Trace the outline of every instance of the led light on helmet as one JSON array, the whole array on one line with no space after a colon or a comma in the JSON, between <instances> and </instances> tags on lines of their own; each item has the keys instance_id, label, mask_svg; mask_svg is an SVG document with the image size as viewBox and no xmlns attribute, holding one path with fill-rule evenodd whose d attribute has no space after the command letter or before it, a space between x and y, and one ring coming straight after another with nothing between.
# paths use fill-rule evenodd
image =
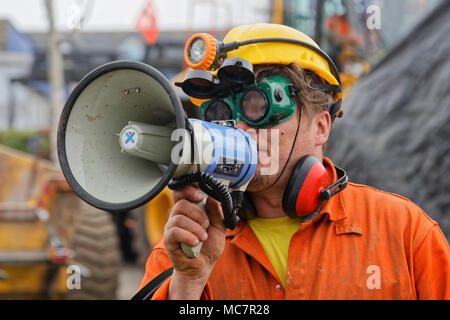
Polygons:
<instances>
[{"instance_id":1,"label":"led light on helmet","mask_svg":"<svg viewBox=\"0 0 450 320\"><path fill-rule=\"evenodd\" d=\"M185 60L186 64L191 68L195 70L209 70L214 67L220 66L220 55L218 55L218 43L216 39L211 35L206 33L199 33L191 36L188 40L186 44L184 52Z\"/></svg>"},{"instance_id":2,"label":"led light on helmet","mask_svg":"<svg viewBox=\"0 0 450 320\"><path fill-rule=\"evenodd\" d=\"M197 39L193 40L188 50L188 57L190 61L194 64L197 64L204 58L206 50L206 45L205 41L201 38L195 38Z\"/></svg>"}]
</instances>

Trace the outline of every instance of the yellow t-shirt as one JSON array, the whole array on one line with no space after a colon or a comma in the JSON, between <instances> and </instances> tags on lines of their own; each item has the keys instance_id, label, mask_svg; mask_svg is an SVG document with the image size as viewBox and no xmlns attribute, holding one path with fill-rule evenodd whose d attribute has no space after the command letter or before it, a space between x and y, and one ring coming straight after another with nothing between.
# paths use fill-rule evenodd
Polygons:
<instances>
[{"instance_id":1,"label":"yellow t-shirt","mask_svg":"<svg viewBox=\"0 0 450 320\"><path fill-rule=\"evenodd\" d=\"M254 217L248 220L249 225L253 231L278 275L282 283L283 287L285 287L286 281L286 273L290 241L295 232L299 230L301 223L300 219L287 217L268 219L258 217Z\"/></svg>"}]
</instances>

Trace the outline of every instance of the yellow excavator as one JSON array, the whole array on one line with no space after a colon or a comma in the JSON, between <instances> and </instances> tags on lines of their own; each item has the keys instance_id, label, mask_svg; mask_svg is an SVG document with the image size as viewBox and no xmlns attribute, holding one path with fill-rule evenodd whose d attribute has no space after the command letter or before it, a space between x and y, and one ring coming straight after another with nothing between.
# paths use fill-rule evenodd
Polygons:
<instances>
[{"instance_id":1,"label":"yellow excavator","mask_svg":"<svg viewBox=\"0 0 450 320\"><path fill-rule=\"evenodd\" d=\"M0 145L0 175L2 183L0 187L0 299L114 299L118 282L118 275L121 264L121 254L119 250L116 228L110 214L96 209L84 203L71 189L66 182L58 166L50 161Z\"/></svg>"}]
</instances>

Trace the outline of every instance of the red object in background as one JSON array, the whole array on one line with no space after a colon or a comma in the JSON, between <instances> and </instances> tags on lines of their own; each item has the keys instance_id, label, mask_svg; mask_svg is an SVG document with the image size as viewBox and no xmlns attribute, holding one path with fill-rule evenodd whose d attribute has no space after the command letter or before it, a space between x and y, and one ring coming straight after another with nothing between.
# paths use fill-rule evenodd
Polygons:
<instances>
[{"instance_id":1,"label":"red object in background","mask_svg":"<svg viewBox=\"0 0 450 320\"><path fill-rule=\"evenodd\" d=\"M327 28L328 30L337 32L340 36L346 36L350 35L352 31L352 27L351 26L344 16L339 15L335 15L328 18L326 24L327 24Z\"/></svg>"},{"instance_id":2,"label":"red object in background","mask_svg":"<svg viewBox=\"0 0 450 320\"><path fill-rule=\"evenodd\" d=\"M138 19L136 26L136 28L144 37L144 38L149 45L154 45L156 42L159 34L155 14L152 3L148 2Z\"/></svg>"}]
</instances>

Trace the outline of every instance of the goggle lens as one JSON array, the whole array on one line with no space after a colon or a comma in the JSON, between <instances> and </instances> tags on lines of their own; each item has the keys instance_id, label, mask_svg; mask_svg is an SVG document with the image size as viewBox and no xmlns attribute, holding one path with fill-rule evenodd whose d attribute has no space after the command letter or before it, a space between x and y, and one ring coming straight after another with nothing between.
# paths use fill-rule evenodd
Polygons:
<instances>
[{"instance_id":1,"label":"goggle lens","mask_svg":"<svg viewBox=\"0 0 450 320\"><path fill-rule=\"evenodd\" d=\"M265 116L268 110L268 104L267 100L265 96L261 91L257 90L250 90L243 96L241 104L242 104L242 111L244 116L249 120L255 122L262 120Z\"/></svg>"},{"instance_id":2,"label":"goggle lens","mask_svg":"<svg viewBox=\"0 0 450 320\"><path fill-rule=\"evenodd\" d=\"M209 121L227 120L231 120L232 118L232 112L230 108L225 102L218 100L216 100L209 104L205 112L204 116L204 120Z\"/></svg>"}]
</instances>

